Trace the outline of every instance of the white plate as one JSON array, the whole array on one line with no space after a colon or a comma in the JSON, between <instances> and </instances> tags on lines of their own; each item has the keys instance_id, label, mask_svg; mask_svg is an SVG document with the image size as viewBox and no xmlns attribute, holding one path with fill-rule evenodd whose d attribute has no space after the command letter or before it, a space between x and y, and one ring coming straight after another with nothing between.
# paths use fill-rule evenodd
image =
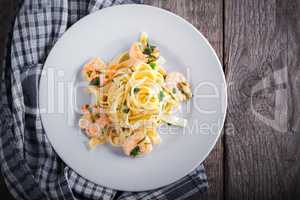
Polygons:
<instances>
[{"instance_id":1,"label":"white plate","mask_svg":"<svg viewBox=\"0 0 300 200\"><path fill-rule=\"evenodd\" d=\"M220 134L224 122L226 107L226 87L222 67L214 51L205 38L190 24L180 17L165 10L143 5L123 5L104 9L87 16L76 23L60 38L51 51L45 63L39 89L39 102L43 126L52 145L64 162L82 176L100 185L120 190L131 191L140 191L153 189L167 185L180 179L191 171L205 159L215 144ZM151 43L159 47L161 54L168 60L164 67L169 71L180 71L188 76L195 95L189 104L183 106L183 111L178 115L182 115L189 119L188 128L176 128L170 131L160 130L163 140L162 144L155 146L153 152L145 157L135 159L124 156L120 149L106 145L101 145L92 151L87 148L87 139L77 126L78 119L80 115L77 111L81 104L89 101L90 97L84 92L80 71L84 63L93 57L98 56L107 61L119 53L129 48L130 44L138 39L139 35L143 31L147 32Z\"/></svg>"}]
</instances>

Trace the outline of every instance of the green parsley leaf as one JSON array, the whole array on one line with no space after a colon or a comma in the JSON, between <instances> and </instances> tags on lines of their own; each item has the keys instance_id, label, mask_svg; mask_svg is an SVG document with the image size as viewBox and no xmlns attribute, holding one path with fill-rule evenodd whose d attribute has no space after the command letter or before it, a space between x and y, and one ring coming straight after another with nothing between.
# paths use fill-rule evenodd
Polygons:
<instances>
[{"instance_id":1,"label":"green parsley leaf","mask_svg":"<svg viewBox=\"0 0 300 200\"><path fill-rule=\"evenodd\" d=\"M162 101L164 97L165 96L163 91L160 91L158 97L159 97L159 101Z\"/></svg>"},{"instance_id":2,"label":"green parsley leaf","mask_svg":"<svg viewBox=\"0 0 300 200\"><path fill-rule=\"evenodd\" d=\"M136 157L140 152L140 150L139 146L137 146L130 152L130 156Z\"/></svg>"},{"instance_id":3,"label":"green parsley leaf","mask_svg":"<svg viewBox=\"0 0 300 200\"><path fill-rule=\"evenodd\" d=\"M152 69L155 70L157 66L156 63L153 62L149 64Z\"/></svg>"},{"instance_id":4,"label":"green parsley leaf","mask_svg":"<svg viewBox=\"0 0 300 200\"><path fill-rule=\"evenodd\" d=\"M134 94L138 93L140 90L140 88L134 88Z\"/></svg>"},{"instance_id":5,"label":"green parsley leaf","mask_svg":"<svg viewBox=\"0 0 300 200\"><path fill-rule=\"evenodd\" d=\"M153 52L156 47L157 46L149 45L149 44L148 42L147 47L145 47L143 53L150 56Z\"/></svg>"},{"instance_id":6,"label":"green parsley leaf","mask_svg":"<svg viewBox=\"0 0 300 200\"><path fill-rule=\"evenodd\" d=\"M147 55L152 55L150 54L154 51L149 47L146 47L143 52L143 53Z\"/></svg>"},{"instance_id":7,"label":"green parsley leaf","mask_svg":"<svg viewBox=\"0 0 300 200\"><path fill-rule=\"evenodd\" d=\"M127 107L123 109L124 114L125 113L128 113L130 111L129 108L128 109Z\"/></svg>"},{"instance_id":8,"label":"green parsley leaf","mask_svg":"<svg viewBox=\"0 0 300 200\"><path fill-rule=\"evenodd\" d=\"M90 85L99 86L100 84L100 82L99 77L98 77L94 78L94 79L90 81Z\"/></svg>"},{"instance_id":9,"label":"green parsley leaf","mask_svg":"<svg viewBox=\"0 0 300 200\"><path fill-rule=\"evenodd\" d=\"M176 88L173 88L172 91L173 94L176 94Z\"/></svg>"}]
</instances>

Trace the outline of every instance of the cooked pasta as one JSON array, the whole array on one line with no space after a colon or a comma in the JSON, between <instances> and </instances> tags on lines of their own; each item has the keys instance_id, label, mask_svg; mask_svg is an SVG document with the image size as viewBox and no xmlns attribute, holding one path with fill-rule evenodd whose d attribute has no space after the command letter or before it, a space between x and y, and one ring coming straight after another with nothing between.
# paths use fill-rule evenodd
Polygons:
<instances>
[{"instance_id":1,"label":"cooked pasta","mask_svg":"<svg viewBox=\"0 0 300 200\"><path fill-rule=\"evenodd\" d=\"M126 155L135 157L149 153L152 149L152 144L161 144L161 138L156 129L164 123L182 126L186 126L186 120L178 118L172 115L173 111L177 109L181 101L186 101L192 97L191 89L184 76L177 72L167 73L162 66L164 62L157 47L149 44L147 33L142 33L138 42L133 43L129 50L121 54L108 63L103 62L100 58L95 58L84 65L82 72L86 80L89 81L88 91L95 95L96 101L94 105L87 104L82 106L83 115L79 121L79 127L85 131L86 135L90 138L89 145L93 148L99 144L111 143L111 145L121 147Z\"/></svg>"}]
</instances>

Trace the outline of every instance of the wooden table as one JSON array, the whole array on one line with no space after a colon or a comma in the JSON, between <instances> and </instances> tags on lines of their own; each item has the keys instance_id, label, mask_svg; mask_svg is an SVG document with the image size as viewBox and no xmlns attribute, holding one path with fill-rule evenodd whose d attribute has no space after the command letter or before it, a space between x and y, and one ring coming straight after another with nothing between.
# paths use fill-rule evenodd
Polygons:
<instances>
[{"instance_id":1,"label":"wooden table","mask_svg":"<svg viewBox=\"0 0 300 200\"><path fill-rule=\"evenodd\" d=\"M205 162L210 188L207 195L195 195L192 199L234 199L238 200L253 199L273 200L280 199L300 199L300 77L300 0L149 0L145 0L145 3L167 9L181 16L189 21L206 36L216 51L223 65L228 85L228 109L226 121L222 136ZM5 29L14 14L13 9L16 5L15 1L5 0L0 3L0 50L2 56L5 37ZM7 193L2 180L0 182L0 197Z\"/></svg>"}]
</instances>

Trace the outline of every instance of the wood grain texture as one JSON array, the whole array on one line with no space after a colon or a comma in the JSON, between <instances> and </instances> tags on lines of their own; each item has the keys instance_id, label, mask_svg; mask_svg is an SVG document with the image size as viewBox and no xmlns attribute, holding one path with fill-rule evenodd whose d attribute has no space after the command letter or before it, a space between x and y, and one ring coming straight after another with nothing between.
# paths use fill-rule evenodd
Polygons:
<instances>
[{"instance_id":1,"label":"wood grain texture","mask_svg":"<svg viewBox=\"0 0 300 200\"><path fill-rule=\"evenodd\" d=\"M166 9L184 18L192 24L207 38L214 48L218 55L220 60L222 61L223 55L223 14L222 10L223 8L223 4L222 0L155 0L146 0L145 3ZM202 195L195 195L194 199L204 199L206 198L216 200L223 199L223 152L222 137L221 137L207 159L204 162L208 178L209 185L209 189L208 194Z\"/></svg>"},{"instance_id":2,"label":"wood grain texture","mask_svg":"<svg viewBox=\"0 0 300 200\"><path fill-rule=\"evenodd\" d=\"M300 95L300 0L145 0L145 3L170 10L186 19L191 23L207 37L219 56L220 60L224 62L228 85L228 112L225 127L225 134L219 141L205 162L210 187L207 196L195 195L192 199L214 199L218 200L225 199L231 200L250 199L275 200L279 199L292 200L300 199L300 103L299 99ZM14 14L14 7L17 1L5 0L0 0L0 59L3 53L8 28ZM13 199L5 196L9 194L0 176L0 197L7 199Z\"/></svg>"},{"instance_id":3,"label":"wood grain texture","mask_svg":"<svg viewBox=\"0 0 300 200\"><path fill-rule=\"evenodd\" d=\"M299 122L300 105L298 100L300 91L299 69L300 41L300 12L299 1L253 0L225 0L225 50L225 58L228 86L228 107L227 124L231 124L234 128L230 134L225 133L225 170L225 194L225 199L252 199L274 200L281 199L300 199L299 192L300 168L299 133L300 129Z\"/></svg>"}]
</instances>

